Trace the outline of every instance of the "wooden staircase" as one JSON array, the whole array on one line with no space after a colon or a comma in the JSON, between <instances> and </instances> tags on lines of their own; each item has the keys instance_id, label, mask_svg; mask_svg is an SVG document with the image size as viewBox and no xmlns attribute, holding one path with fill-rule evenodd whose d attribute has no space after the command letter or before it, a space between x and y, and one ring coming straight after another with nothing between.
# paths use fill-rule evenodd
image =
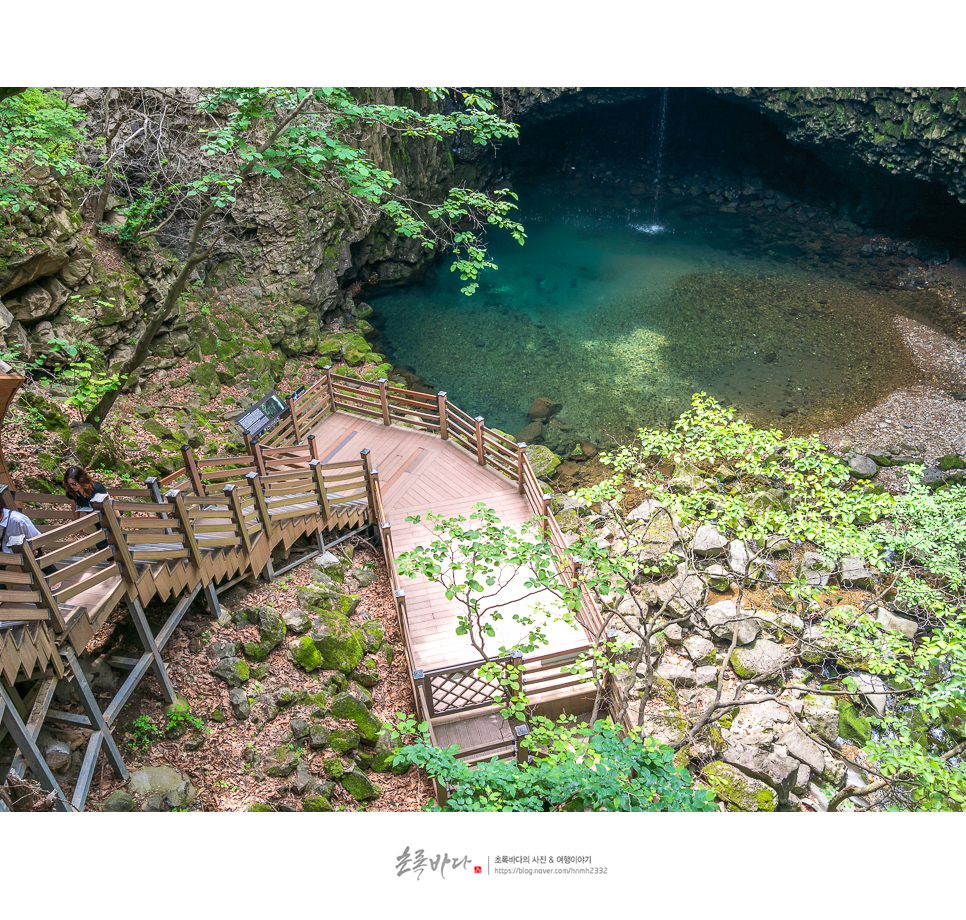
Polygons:
<instances>
[{"instance_id":1,"label":"wooden staircase","mask_svg":"<svg viewBox=\"0 0 966 920\"><path fill-rule=\"evenodd\" d=\"M324 464L314 454L314 440L304 447L294 446L248 457L198 459L185 447L185 467L164 481L148 480L143 490L116 490L96 504L96 511L79 516L63 499L0 488L0 502L33 518L42 534L15 547L0 560L0 732L13 735L21 776L28 766L46 789L57 793L61 808L82 810L98 755L103 748L117 774L127 774L109 728L145 674L154 672L169 703L176 699L160 653L193 600L203 591L212 615L220 613L218 594L243 579L275 577L275 561L288 558L298 541L311 540L316 547L289 567L370 526L372 485L366 451L356 461ZM120 603L124 603L145 647L140 658L122 660L131 673L107 708L98 711L76 659ZM94 729L86 758L71 801L64 796L34 743L45 719ZM82 716L50 709L52 695L33 692L46 680L71 680L94 709ZM156 635L149 629L143 608L156 599L172 604L167 621Z\"/></svg>"},{"instance_id":2,"label":"wooden staircase","mask_svg":"<svg viewBox=\"0 0 966 920\"><path fill-rule=\"evenodd\" d=\"M143 489L117 490L84 516L66 499L0 488L0 504L28 514L43 533L0 561L0 739L9 732L17 748L13 769L22 777L28 768L46 789L55 793L60 810L82 810L102 750L121 779L128 775L110 728L146 673L154 674L168 703L175 697L161 654L191 603L203 592L211 614L219 614L218 595L242 579L271 578L367 527L376 532L387 566L419 716L445 733L458 722L493 725L491 693L474 684L475 662L448 666L429 676L414 667L408 604L395 564L392 529L386 515L378 471L370 467L368 448L356 459L330 460L346 453L343 442L321 446L314 434L338 410L397 429L427 432L500 475L543 521L544 534L554 547L561 576L568 582L575 576L567 545L521 444L515 444L448 402L445 393L431 395L338 375L327 366L324 377L297 398L293 395L273 428L256 439L246 438L248 454L198 459L188 447L182 448L184 467L162 480L148 479ZM141 639L143 652L137 659L111 660L130 672L110 703L101 712L76 659L122 602ZM67 800L36 746L45 720L92 730L72 800ZM581 696L580 679L566 673L566 666L590 648L588 642L549 661L530 656L522 668L532 697L560 707ZM471 763L492 756L521 756L519 724L507 738L507 726L461 745L461 756ZM84 716L50 708L59 680L70 680L83 700ZM592 596L584 588L579 620L588 634L600 640L604 622ZM155 634L148 625L143 607L156 599L171 604L166 621ZM294 562L285 559L304 538L318 547Z\"/></svg>"}]
</instances>

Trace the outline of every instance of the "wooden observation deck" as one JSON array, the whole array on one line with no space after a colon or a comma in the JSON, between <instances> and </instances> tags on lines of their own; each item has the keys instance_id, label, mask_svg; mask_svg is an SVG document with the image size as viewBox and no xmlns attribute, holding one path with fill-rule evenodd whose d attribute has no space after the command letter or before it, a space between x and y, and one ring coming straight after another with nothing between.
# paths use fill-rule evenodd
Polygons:
<instances>
[{"instance_id":1,"label":"wooden observation deck","mask_svg":"<svg viewBox=\"0 0 966 920\"><path fill-rule=\"evenodd\" d=\"M324 377L297 398L289 397L286 411L268 433L249 443L245 456L201 458L182 447L185 467L163 480L148 479L144 489L114 490L95 512L81 516L66 499L0 488L0 503L28 514L43 533L0 562L0 723L19 749L12 768L22 777L28 766L44 787L57 793L61 810L82 810L101 750L121 778L128 774L110 728L145 673L154 673L169 703L175 696L161 653L194 597L203 591L211 613L218 615L218 594L245 578L276 576L274 565L300 537L314 537L319 547L279 572L360 531L371 528L381 544L392 584L417 706L437 745L459 744L461 757L472 763L495 756L519 756L520 726L506 724L491 702L496 685L479 677L481 661L467 639L456 635L457 602L447 602L443 589L423 579L402 579L395 566L398 555L432 536L428 525L405 521L413 514L466 515L478 501L494 509L504 523L517 526L536 516L557 553L560 575L569 582L573 574L566 543L521 444L515 444L449 403L445 393L430 395L339 375L326 368ZM533 655L499 658L504 665L521 664L528 697L551 712L587 709L587 686L565 670L601 638L602 619L592 596L584 590L579 629L552 621L547 626L548 645ZM118 663L130 673L109 705L101 712L76 659L111 612L124 603L145 649L140 658ZM66 799L35 744L45 720L93 729L72 801ZM556 604L554 596L526 597L520 576L503 588L509 611ZM51 709L56 683L68 679L77 686L86 716ZM154 635L142 607L156 597L173 603L165 625ZM508 617L494 645L512 646L519 640Z\"/></svg>"}]
</instances>

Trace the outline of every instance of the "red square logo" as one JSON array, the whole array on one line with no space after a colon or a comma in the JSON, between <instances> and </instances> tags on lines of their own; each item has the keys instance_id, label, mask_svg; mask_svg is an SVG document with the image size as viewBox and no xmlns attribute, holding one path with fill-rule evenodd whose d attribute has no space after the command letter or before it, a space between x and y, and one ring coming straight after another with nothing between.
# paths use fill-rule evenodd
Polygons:
<instances>
[{"instance_id":1,"label":"red square logo","mask_svg":"<svg viewBox=\"0 0 966 920\"><path fill-rule=\"evenodd\" d=\"M482 867L478 865L474 867L474 873L477 874L481 874L482 872Z\"/></svg>"}]
</instances>

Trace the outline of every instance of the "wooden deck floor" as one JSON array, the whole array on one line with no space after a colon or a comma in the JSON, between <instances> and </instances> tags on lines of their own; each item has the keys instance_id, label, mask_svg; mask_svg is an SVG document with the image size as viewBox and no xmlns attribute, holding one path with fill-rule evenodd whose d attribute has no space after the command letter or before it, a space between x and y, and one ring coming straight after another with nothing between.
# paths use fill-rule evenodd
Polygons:
<instances>
[{"instance_id":1,"label":"wooden deck floor","mask_svg":"<svg viewBox=\"0 0 966 920\"><path fill-rule=\"evenodd\" d=\"M476 502L483 502L495 510L503 523L518 527L533 516L531 509L514 484L489 468L480 467L472 455L428 432L385 425L339 411L327 417L313 432L323 445L323 463L356 458L362 449L369 448L373 468L378 468L386 513L391 525L396 555L432 539L431 526L406 522L406 516L431 511L447 516L469 513ZM446 599L443 589L425 579L403 579L412 637L414 665L424 671L475 660L480 657L467 638L455 635L459 605ZM505 590L512 603L506 607L498 638L491 641L494 652L500 644L511 645L522 637L523 629L509 618L514 611L530 610L536 601L551 609L559 609L559 604L549 591L526 599L520 575ZM582 630L551 620L545 629L550 645L541 649L542 654L572 648L586 640Z\"/></svg>"}]
</instances>

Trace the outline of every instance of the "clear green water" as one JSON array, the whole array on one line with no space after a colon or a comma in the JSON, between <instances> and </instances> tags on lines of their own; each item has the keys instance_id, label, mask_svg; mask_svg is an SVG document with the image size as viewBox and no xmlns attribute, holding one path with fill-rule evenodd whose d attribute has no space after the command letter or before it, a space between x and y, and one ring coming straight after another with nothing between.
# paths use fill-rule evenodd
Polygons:
<instances>
[{"instance_id":1,"label":"clear green water","mask_svg":"<svg viewBox=\"0 0 966 920\"><path fill-rule=\"evenodd\" d=\"M478 293L466 298L448 264L421 283L371 299L382 347L395 364L409 367L464 410L515 436L527 423L526 413L534 398L546 395L564 406L543 440L559 450L580 437L603 445L643 425L666 424L689 406L691 393L704 391L737 408L754 422L801 430L839 421L915 374L892 322L896 301L865 277L851 276L839 261L814 256L821 243L776 236L763 244L759 225L755 227L755 244L748 247L749 219L679 198L660 203L660 232L654 232L653 202L616 193L589 192L575 184L520 191L521 217L529 237L523 248L508 239L492 239L491 252L500 269L483 275Z\"/></svg>"}]
</instances>

